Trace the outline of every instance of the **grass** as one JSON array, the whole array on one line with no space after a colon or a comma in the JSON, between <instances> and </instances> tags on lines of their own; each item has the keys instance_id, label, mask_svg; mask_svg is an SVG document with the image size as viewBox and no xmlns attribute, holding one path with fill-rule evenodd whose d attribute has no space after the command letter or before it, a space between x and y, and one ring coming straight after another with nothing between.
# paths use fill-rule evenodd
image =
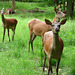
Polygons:
<instances>
[{"instance_id":1,"label":"grass","mask_svg":"<svg viewBox=\"0 0 75 75\"><path fill-rule=\"evenodd\" d=\"M33 55L31 50L29 54L28 53L28 46L29 36L28 21L29 21L34 18L37 18L43 21L44 21L45 17L46 18L52 21L54 17L54 7L47 7L46 4L44 8L43 5L43 4L36 3L32 3L16 2L16 7L17 5L18 9L16 13L17 14L11 15L5 15L6 18L12 18L12 17L17 19L18 21L18 23L16 29L15 40L10 42L9 44L8 40L7 31L5 36L5 40L4 44L2 41L3 35L3 30L1 18L0 19L0 75L47 75L47 71L43 73L42 70L44 55L44 54L43 50L41 55L42 40L41 37L37 37L34 41L34 55ZM75 30L75 20L72 20L68 19L65 25L61 27L60 33L59 34L62 39L63 39L64 43L64 47L63 54L61 59L60 66L61 71L59 71L59 74L62 75L75 75L75 57L74 59L75 53L75 34L74 36ZM34 9L35 7L39 7L40 10L45 10L48 12L46 13L24 13L22 14L19 10L19 9L23 9L22 8L27 10L28 12L30 9ZM5 10L6 8L10 8L11 6L11 2L0 2L0 11L4 6ZM53 62L53 67L54 73L51 75L55 75L55 66L54 66L56 61L54 59ZM12 38L12 32L10 29L10 37L12 40L11 36ZM46 62L46 66L48 66L48 59ZM42 54L42 58L41 56Z\"/></svg>"}]
</instances>

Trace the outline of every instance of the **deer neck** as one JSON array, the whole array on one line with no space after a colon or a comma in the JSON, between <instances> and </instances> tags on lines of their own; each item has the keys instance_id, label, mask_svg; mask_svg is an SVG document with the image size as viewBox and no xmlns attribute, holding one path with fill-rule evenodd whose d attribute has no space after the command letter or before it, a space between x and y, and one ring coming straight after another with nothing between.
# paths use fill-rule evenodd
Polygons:
<instances>
[{"instance_id":1,"label":"deer neck","mask_svg":"<svg viewBox=\"0 0 75 75\"><path fill-rule=\"evenodd\" d=\"M1 16L3 24L5 25L5 21L4 14L1 15Z\"/></svg>"},{"instance_id":2,"label":"deer neck","mask_svg":"<svg viewBox=\"0 0 75 75\"><path fill-rule=\"evenodd\" d=\"M53 33L53 46L52 46L54 50L58 50L59 48L59 38L58 33Z\"/></svg>"},{"instance_id":3,"label":"deer neck","mask_svg":"<svg viewBox=\"0 0 75 75\"><path fill-rule=\"evenodd\" d=\"M60 18L55 15L55 17L52 23L58 22L56 23L60 22Z\"/></svg>"}]
</instances>

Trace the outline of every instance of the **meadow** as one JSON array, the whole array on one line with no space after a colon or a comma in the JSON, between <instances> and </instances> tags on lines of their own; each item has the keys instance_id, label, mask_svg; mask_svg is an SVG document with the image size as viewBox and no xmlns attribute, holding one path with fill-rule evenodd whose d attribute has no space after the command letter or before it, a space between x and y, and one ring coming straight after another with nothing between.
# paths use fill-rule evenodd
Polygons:
<instances>
[{"instance_id":1,"label":"meadow","mask_svg":"<svg viewBox=\"0 0 75 75\"><path fill-rule=\"evenodd\" d=\"M49 21L53 21L55 14L54 10L54 6L52 6L48 7L45 3L32 3L16 2L17 10L15 14L9 15L5 15L6 18L15 18L19 21L18 22L15 33L15 37L14 41L9 42L7 34L7 32L6 30L5 38L4 42L2 42L3 34L3 30L1 18L0 16L0 75L47 75L47 71L43 72L42 70L44 58L44 51L43 49L41 53L42 43L42 39L41 37L37 37L34 41L34 54L32 54L32 50L31 49L29 55L28 52L28 46L29 36L28 21L30 21L32 19L37 18L44 22L44 20L45 18L51 20ZM66 18L68 19L66 23L66 24L61 27L60 32L59 34L62 39L63 39L64 43L64 48L60 64L59 69L60 69L59 71L59 75L75 75L75 18L71 20L70 18ZM39 9L40 10L47 11L43 13L31 13L19 11L22 9L29 11L31 9L35 9L37 6ZM4 1L0 2L0 10L4 7L6 11L6 8L11 8L12 5L11 2L2 2ZM55 75L55 66L56 61L54 59L52 62L53 67L53 71L54 73L50 75ZM12 40L12 32L10 29L10 37ZM46 62L46 67L48 67L48 59Z\"/></svg>"}]
</instances>

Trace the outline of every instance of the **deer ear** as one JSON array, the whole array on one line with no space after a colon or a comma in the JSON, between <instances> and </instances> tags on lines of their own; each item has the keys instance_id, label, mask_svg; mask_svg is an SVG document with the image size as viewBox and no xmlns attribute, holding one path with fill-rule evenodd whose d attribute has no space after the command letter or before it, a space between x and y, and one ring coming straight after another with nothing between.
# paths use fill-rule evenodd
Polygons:
<instances>
[{"instance_id":1,"label":"deer ear","mask_svg":"<svg viewBox=\"0 0 75 75\"><path fill-rule=\"evenodd\" d=\"M52 24L49 20L45 19L45 23L49 25L53 25Z\"/></svg>"},{"instance_id":2,"label":"deer ear","mask_svg":"<svg viewBox=\"0 0 75 75\"><path fill-rule=\"evenodd\" d=\"M68 12L66 11L68 10L62 12L66 14Z\"/></svg>"},{"instance_id":3,"label":"deer ear","mask_svg":"<svg viewBox=\"0 0 75 75\"><path fill-rule=\"evenodd\" d=\"M54 11L57 13L58 11L58 7L57 9L55 5Z\"/></svg>"},{"instance_id":4,"label":"deer ear","mask_svg":"<svg viewBox=\"0 0 75 75\"><path fill-rule=\"evenodd\" d=\"M4 8L2 8L1 13L2 14L4 14Z\"/></svg>"},{"instance_id":5,"label":"deer ear","mask_svg":"<svg viewBox=\"0 0 75 75\"><path fill-rule=\"evenodd\" d=\"M54 11L56 11L56 7L55 5Z\"/></svg>"},{"instance_id":6,"label":"deer ear","mask_svg":"<svg viewBox=\"0 0 75 75\"><path fill-rule=\"evenodd\" d=\"M61 21L60 24L61 25L65 24L67 20L68 19L65 19Z\"/></svg>"}]
</instances>

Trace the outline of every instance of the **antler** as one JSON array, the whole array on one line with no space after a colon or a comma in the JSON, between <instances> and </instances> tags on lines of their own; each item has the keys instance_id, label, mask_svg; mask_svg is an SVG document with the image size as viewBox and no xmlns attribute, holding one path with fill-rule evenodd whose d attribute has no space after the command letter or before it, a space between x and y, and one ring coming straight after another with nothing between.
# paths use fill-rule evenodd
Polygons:
<instances>
[{"instance_id":1,"label":"antler","mask_svg":"<svg viewBox=\"0 0 75 75\"><path fill-rule=\"evenodd\" d=\"M56 12L60 9L56 8L56 7L55 5L54 11Z\"/></svg>"}]
</instances>

